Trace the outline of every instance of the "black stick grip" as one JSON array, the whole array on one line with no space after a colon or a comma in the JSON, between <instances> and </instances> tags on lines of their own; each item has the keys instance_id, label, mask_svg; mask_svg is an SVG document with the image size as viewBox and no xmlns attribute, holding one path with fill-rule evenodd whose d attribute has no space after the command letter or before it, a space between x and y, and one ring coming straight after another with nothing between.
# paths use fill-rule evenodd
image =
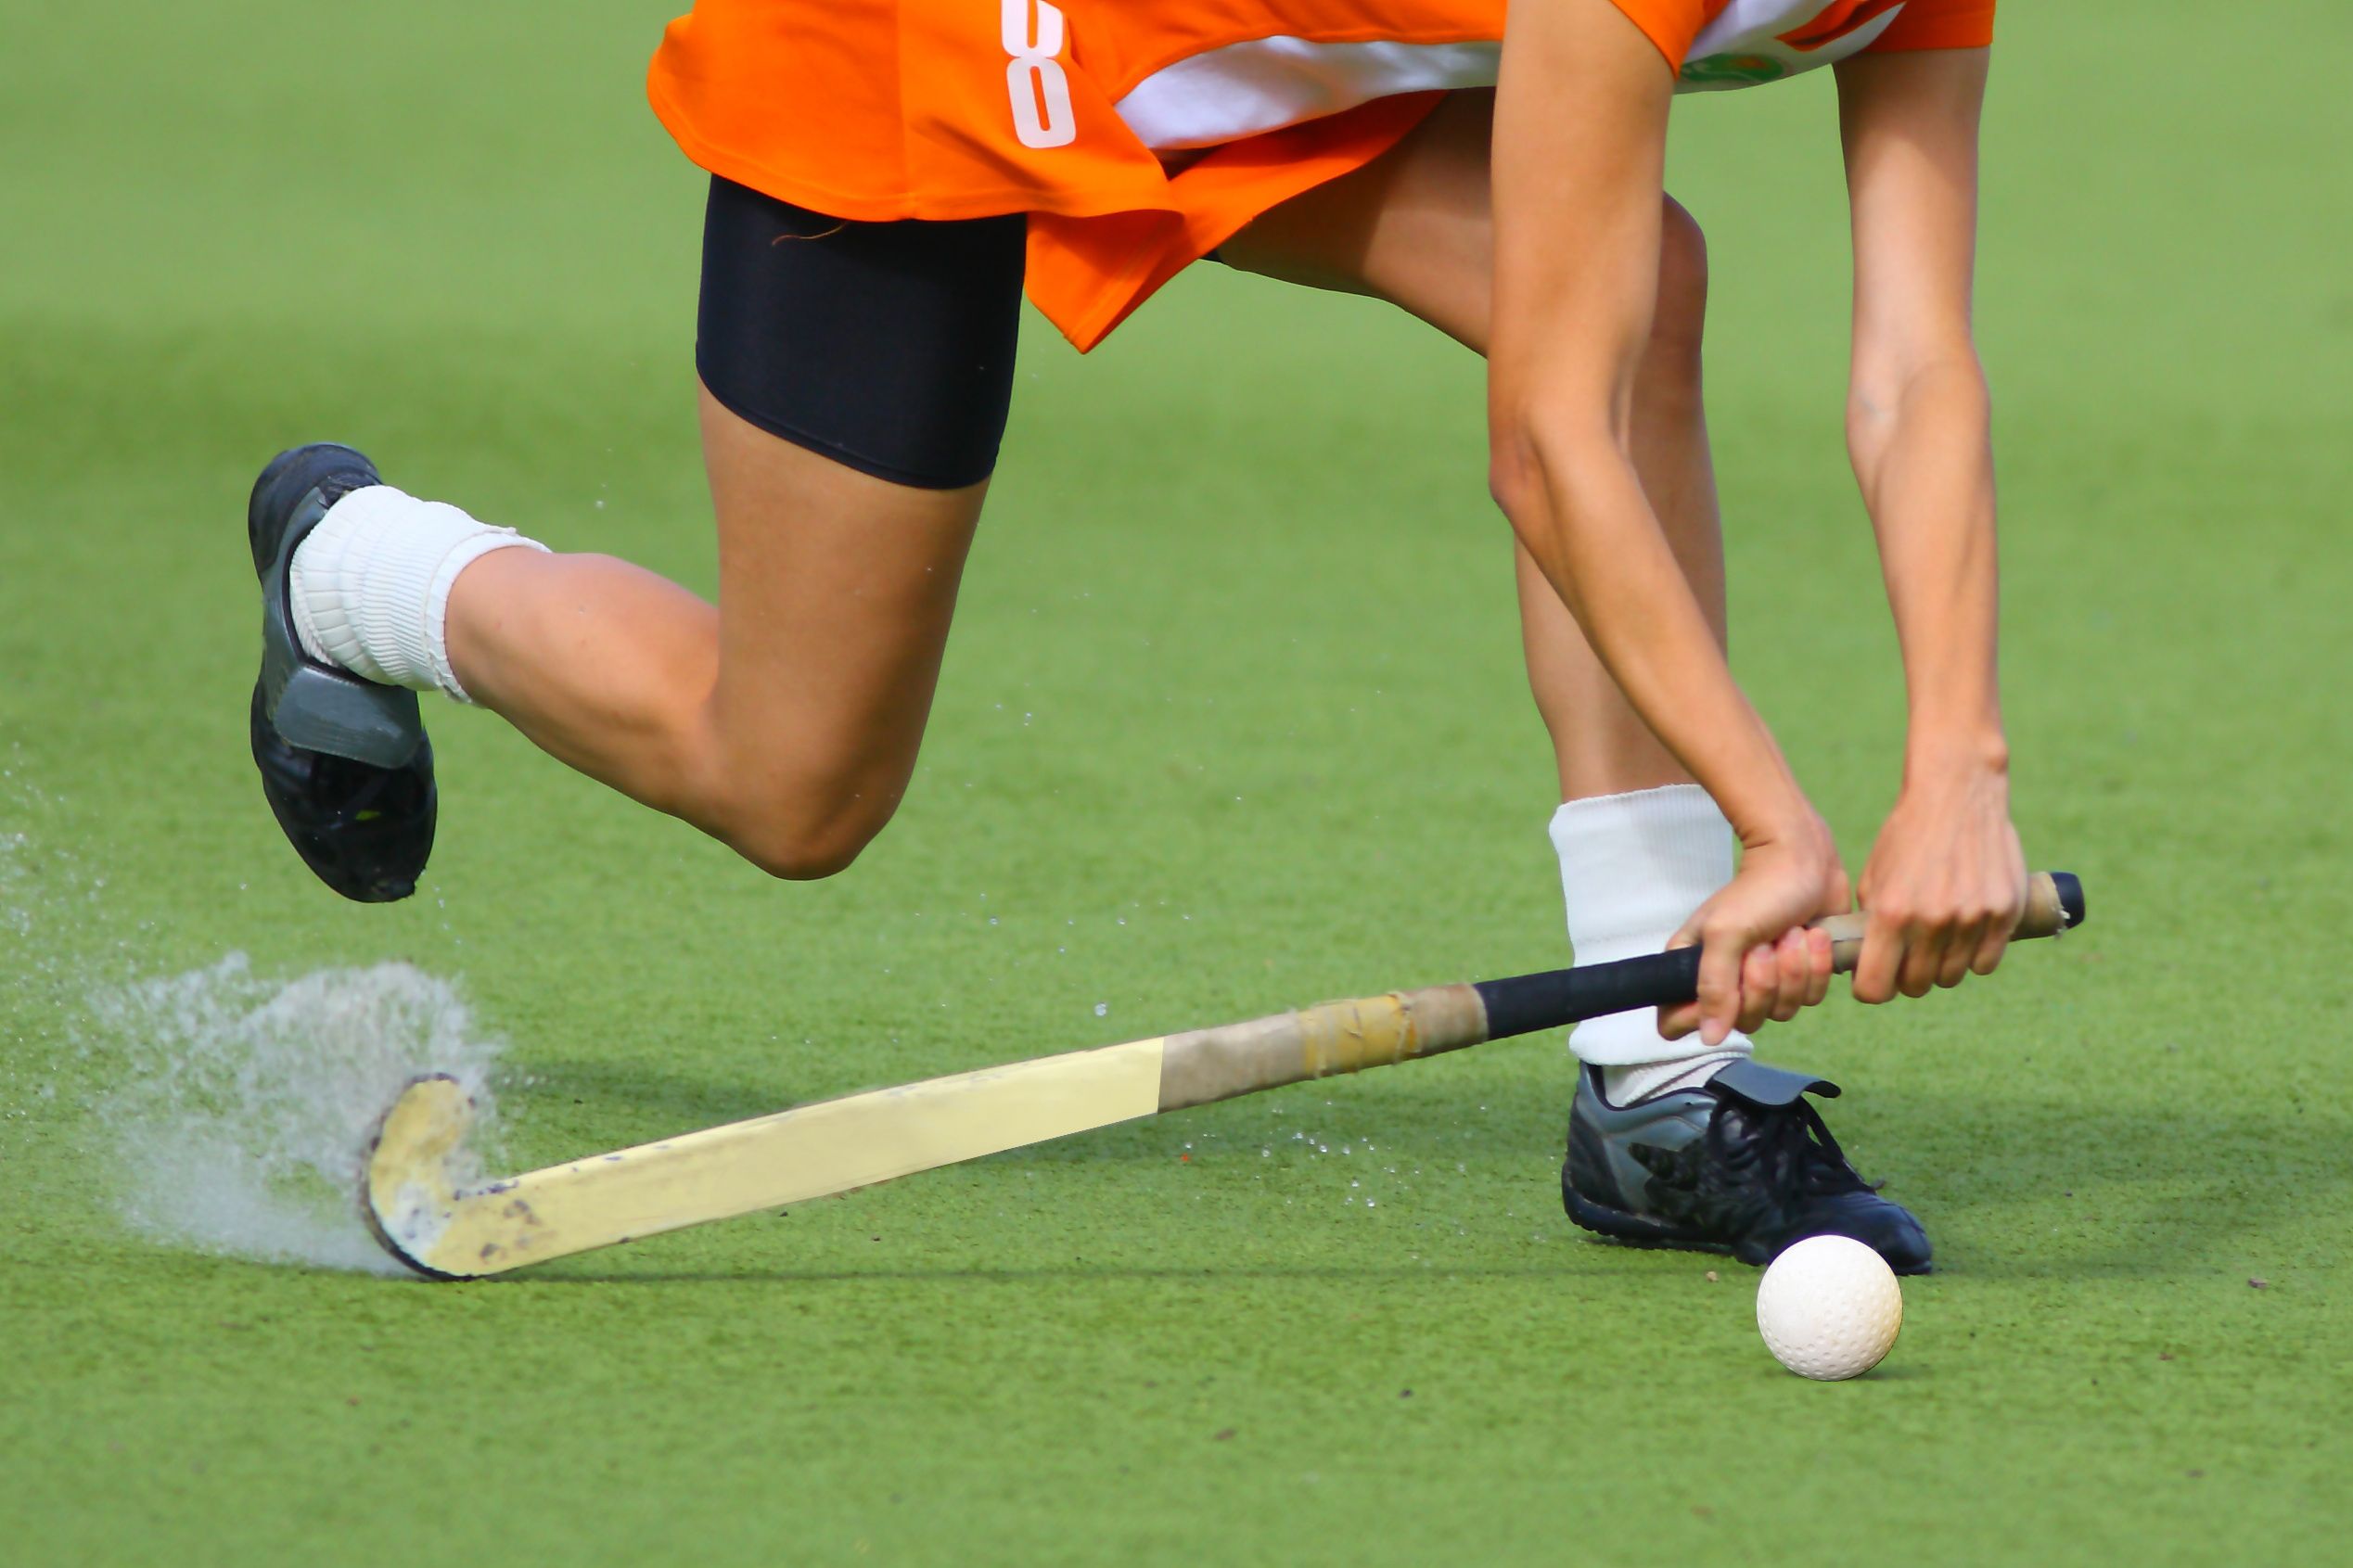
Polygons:
<instances>
[{"instance_id":1,"label":"black stick grip","mask_svg":"<svg viewBox=\"0 0 2353 1568\"><path fill-rule=\"evenodd\" d=\"M1653 955L1477 983L1475 987L1486 1009L1489 1039L1501 1039L1643 1007L1667 1007L1693 1001L1696 997L1701 949L1695 946ZM2030 876L2027 905L2013 934L2015 940L2053 936L2083 924L2087 914L2084 888L2077 876L2061 871ZM1861 946L1867 922L1860 912L1826 917L1812 924L1833 936L1835 972L1849 973Z\"/></svg>"},{"instance_id":2,"label":"black stick grip","mask_svg":"<svg viewBox=\"0 0 2353 1568\"><path fill-rule=\"evenodd\" d=\"M1656 954L1477 983L1475 987L1486 1006L1489 1039L1502 1039L1638 1008L1670 1006L1695 999L1702 950L1694 946Z\"/></svg>"},{"instance_id":3,"label":"black stick grip","mask_svg":"<svg viewBox=\"0 0 2353 1568\"><path fill-rule=\"evenodd\" d=\"M2062 930L2072 930L2083 924L2088 917L2088 909L2081 882L2076 874L2065 872L2055 872L2049 873L2063 916Z\"/></svg>"}]
</instances>

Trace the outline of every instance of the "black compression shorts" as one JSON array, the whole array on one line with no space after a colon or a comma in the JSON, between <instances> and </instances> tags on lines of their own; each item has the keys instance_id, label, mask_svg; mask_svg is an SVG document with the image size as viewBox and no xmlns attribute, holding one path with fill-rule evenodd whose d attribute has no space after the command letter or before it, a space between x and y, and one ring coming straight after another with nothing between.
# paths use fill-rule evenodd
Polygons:
<instances>
[{"instance_id":1,"label":"black compression shorts","mask_svg":"<svg viewBox=\"0 0 2353 1568\"><path fill-rule=\"evenodd\" d=\"M707 206L696 361L702 383L721 404L759 427L871 476L923 489L956 489L987 478L994 467L1009 407L1023 278L1027 220L1020 215L948 222L851 223L815 213L714 176Z\"/></svg>"}]
</instances>

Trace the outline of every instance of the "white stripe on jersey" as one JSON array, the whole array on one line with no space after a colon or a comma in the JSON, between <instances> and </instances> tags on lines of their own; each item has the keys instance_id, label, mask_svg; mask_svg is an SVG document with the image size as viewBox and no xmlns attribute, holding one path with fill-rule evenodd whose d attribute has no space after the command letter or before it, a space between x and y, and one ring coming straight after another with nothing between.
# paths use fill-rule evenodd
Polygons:
<instances>
[{"instance_id":1,"label":"white stripe on jersey","mask_svg":"<svg viewBox=\"0 0 2353 1568\"><path fill-rule=\"evenodd\" d=\"M1500 57L1500 41L1413 44L1398 42L1324 43L1294 36L1274 36L1229 44L1174 62L1140 81L1116 106L1119 118L1156 154L1218 146L1346 110L1383 96L1426 91L1493 86ZM1866 48L1895 21L1901 6L1822 47L1799 51L1778 37L1822 14L1824 0L1733 0L1694 42L1678 90L1697 91L1745 86L1827 65Z\"/></svg>"},{"instance_id":2,"label":"white stripe on jersey","mask_svg":"<svg viewBox=\"0 0 2353 1568\"><path fill-rule=\"evenodd\" d=\"M1155 153L1217 146L1352 108L1377 97L1430 90L1494 85L1500 42L1419 45L1391 42L1319 43L1297 37L1277 36L1235 43L1177 61L1145 78L1117 103L1119 117Z\"/></svg>"}]
</instances>

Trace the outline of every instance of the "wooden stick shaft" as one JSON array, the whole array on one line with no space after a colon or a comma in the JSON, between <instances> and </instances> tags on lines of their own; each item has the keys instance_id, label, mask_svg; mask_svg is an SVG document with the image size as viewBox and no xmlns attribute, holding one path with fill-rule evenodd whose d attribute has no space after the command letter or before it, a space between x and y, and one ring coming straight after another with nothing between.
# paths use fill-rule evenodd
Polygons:
<instances>
[{"instance_id":1,"label":"wooden stick shaft","mask_svg":"<svg viewBox=\"0 0 2353 1568\"><path fill-rule=\"evenodd\" d=\"M1260 1019L1170 1036L1164 1042L1158 1108L1163 1112L1222 1100L1307 1079L1350 1073L1473 1045L1488 1038L1485 1011L1475 987L1460 984L1336 1001Z\"/></svg>"}]
</instances>

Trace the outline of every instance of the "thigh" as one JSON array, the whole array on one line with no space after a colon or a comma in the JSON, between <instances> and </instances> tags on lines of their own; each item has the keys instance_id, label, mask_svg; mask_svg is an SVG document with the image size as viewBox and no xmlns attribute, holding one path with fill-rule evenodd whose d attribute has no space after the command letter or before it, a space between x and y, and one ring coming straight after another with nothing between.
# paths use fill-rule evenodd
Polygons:
<instances>
[{"instance_id":1,"label":"thigh","mask_svg":"<svg viewBox=\"0 0 2353 1568\"><path fill-rule=\"evenodd\" d=\"M704 454L720 529L719 656L710 710L735 789L798 802L815 812L863 797L886 814L911 770L928 709L986 481L956 490L919 489L876 478L751 425L704 391L700 402Z\"/></svg>"},{"instance_id":2,"label":"thigh","mask_svg":"<svg viewBox=\"0 0 2353 1568\"><path fill-rule=\"evenodd\" d=\"M714 181L697 342L703 444L720 528L720 655L710 706L731 785L814 813L888 816L911 771L932 696L963 568L1004 427L1010 390L1021 287L1021 218L949 223L843 223Z\"/></svg>"},{"instance_id":3,"label":"thigh","mask_svg":"<svg viewBox=\"0 0 2353 1568\"><path fill-rule=\"evenodd\" d=\"M1312 287L1366 294L1390 300L1481 352L1486 347L1492 266L1490 151L1494 94L1483 89L1452 92L1417 128L1382 157L1347 175L1309 190L1261 215L1218 249L1219 259L1234 267Z\"/></svg>"}]
</instances>

